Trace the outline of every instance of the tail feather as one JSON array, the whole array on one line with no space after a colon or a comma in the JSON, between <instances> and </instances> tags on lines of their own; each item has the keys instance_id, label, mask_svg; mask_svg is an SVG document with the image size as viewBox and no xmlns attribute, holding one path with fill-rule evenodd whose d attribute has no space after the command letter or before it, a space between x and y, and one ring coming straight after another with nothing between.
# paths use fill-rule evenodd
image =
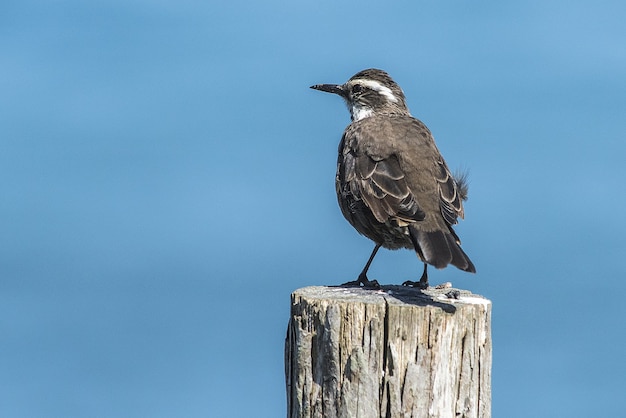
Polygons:
<instances>
[{"instance_id":1,"label":"tail feather","mask_svg":"<svg viewBox=\"0 0 626 418\"><path fill-rule=\"evenodd\" d=\"M430 232L419 231L415 228L409 227L409 232L416 250L424 262L430 264L439 269L443 268L450 264L464 271L475 273L476 271L474 265L461 248L456 237L452 233L439 230Z\"/></svg>"}]
</instances>

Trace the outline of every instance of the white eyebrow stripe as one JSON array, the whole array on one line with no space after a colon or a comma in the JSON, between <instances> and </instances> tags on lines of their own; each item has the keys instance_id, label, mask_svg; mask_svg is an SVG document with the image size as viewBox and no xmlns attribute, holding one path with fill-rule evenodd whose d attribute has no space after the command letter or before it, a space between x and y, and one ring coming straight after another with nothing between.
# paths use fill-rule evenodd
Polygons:
<instances>
[{"instance_id":1,"label":"white eyebrow stripe","mask_svg":"<svg viewBox=\"0 0 626 418\"><path fill-rule=\"evenodd\" d=\"M387 87L376 81L367 79L358 79L354 80L354 84L360 84L378 92L385 96L389 100L397 104L398 100L390 88Z\"/></svg>"}]
</instances>

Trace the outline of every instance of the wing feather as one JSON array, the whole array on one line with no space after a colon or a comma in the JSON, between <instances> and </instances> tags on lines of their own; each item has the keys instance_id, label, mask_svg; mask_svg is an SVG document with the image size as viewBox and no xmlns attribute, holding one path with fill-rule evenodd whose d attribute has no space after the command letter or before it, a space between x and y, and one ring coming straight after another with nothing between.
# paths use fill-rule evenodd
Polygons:
<instances>
[{"instance_id":1,"label":"wing feather","mask_svg":"<svg viewBox=\"0 0 626 418\"><path fill-rule=\"evenodd\" d=\"M354 179L356 188L360 190L362 198L379 222L383 223L389 220L414 221L423 220L425 216L408 186L398 161L393 155L387 158L376 161L371 156L361 155L356 161L356 172L361 174Z\"/></svg>"},{"instance_id":2,"label":"wing feather","mask_svg":"<svg viewBox=\"0 0 626 418\"><path fill-rule=\"evenodd\" d=\"M441 213L448 225L453 225L458 223L458 218L464 218L463 200L467 199L467 184L464 176L460 176L458 181L454 178L444 161L441 159L437 161L437 171L436 176L439 186L440 207Z\"/></svg>"}]
</instances>

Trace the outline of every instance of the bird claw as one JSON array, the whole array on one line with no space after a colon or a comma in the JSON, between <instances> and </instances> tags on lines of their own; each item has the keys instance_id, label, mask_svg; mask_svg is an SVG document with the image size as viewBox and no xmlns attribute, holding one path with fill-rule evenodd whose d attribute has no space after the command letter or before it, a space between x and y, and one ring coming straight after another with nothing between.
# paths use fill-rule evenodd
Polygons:
<instances>
[{"instance_id":1,"label":"bird claw","mask_svg":"<svg viewBox=\"0 0 626 418\"><path fill-rule=\"evenodd\" d=\"M408 280L401 284L404 286L416 288L421 289L426 289L430 286L429 285L427 280L414 281L410 281Z\"/></svg>"},{"instance_id":2,"label":"bird claw","mask_svg":"<svg viewBox=\"0 0 626 418\"><path fill-rule=\"evenodd\" d=\"M358 279L353 281L347 282L341 285L344 287L361 287L365 289L369 289L374 290L380 289L381 287L378 281L374 279L375 280L370 280L364 275L360 275Z\"/></svg>"}]
</instances>

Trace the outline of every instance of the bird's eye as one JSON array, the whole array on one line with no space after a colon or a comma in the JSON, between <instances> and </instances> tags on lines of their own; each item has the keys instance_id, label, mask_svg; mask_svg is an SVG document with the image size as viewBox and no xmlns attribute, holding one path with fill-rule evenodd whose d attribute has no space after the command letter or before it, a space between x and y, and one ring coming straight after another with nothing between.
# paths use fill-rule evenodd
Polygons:
<instances>
[{"instance_id":1,"label":"bird's eye","mask_svg":"<svg viewBox=\"0 0 626 418\"><path fill-rule=\"evenodd\" d=\"M362 86L360 84L356 84L352 86L352 90L351 90L353 94L358 93L360 93L362 90Z\"/></svg>"}]
</instances>

